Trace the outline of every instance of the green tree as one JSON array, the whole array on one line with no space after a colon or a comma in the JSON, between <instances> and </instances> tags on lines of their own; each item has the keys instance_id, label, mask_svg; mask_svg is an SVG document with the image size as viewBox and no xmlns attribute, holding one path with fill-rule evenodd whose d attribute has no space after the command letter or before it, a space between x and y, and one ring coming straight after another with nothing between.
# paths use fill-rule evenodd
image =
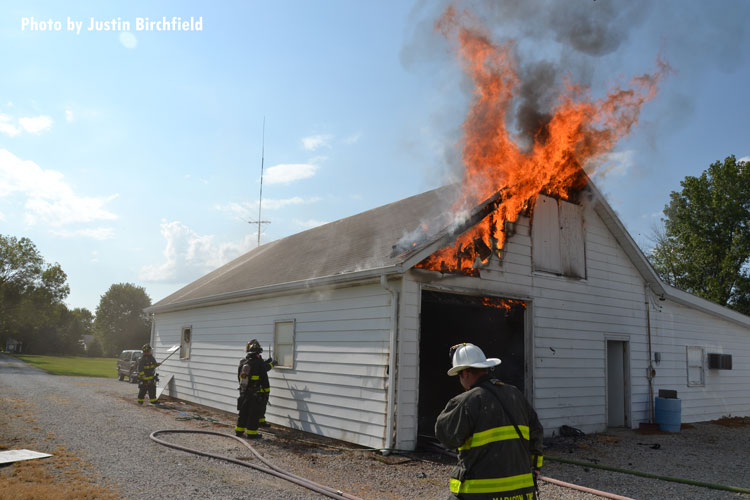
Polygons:
<instances>
[{"instance_id":1,"label":"green tree","mask_svg":"<svg viewBox=\"0 0 750 500\"><path fill-rule=\"evenodd\" d=\"M683 290L737 310L745 314L750 314L750 162L737 161L734 156L728 156L723 162L717 161L698 177L687 176L681 183L682 191L670 193L670 203L664 208L663 231L657 231L654 238L655 246L649 257L656 270L666 282Z\"/></svg>"},{"instance_id":2,"label":"green tree","mask_svg":"<svg viewBox=\"0 0 750 500\"><path fill-rule=\"evenodd\" d=\"M59 335L60 351L67 354L85 354L85 349L82 341L84 336L89 335L93 335L93 325L94 317L92 312L85 308L76 308L72 310L67 310L61 315Z\"/></svg>"},{"instance_id":3,"label":"green tree","mask_svg":"<svg viewBox=\"0 0 750 500\"><path fill-rule=\"evenodd\" d=\"M150 319L142 310L151 305L151 300L143 287L139 287L129 283L112 285L102 297L96 311L94 326L95 335L101 346L105 355L110 356L116 355L123 349L139 348L150 339Z\"/></svg>"},{"instance_id":4,"label":"green tree","mask_svg":"<svg viewBox=\"0 0 750 500\"><path fill-rule=\"evenodd\" d=\"M47 264L32 241L27 238L18 238L11 236L0 235L0 342L4 343L7 338L15 338L30 346L42 345L38 337L44 329L49 330L50 325L69 292L69 288L66 282L67 278L59 264Z\"/></svg>"}]
</instances>

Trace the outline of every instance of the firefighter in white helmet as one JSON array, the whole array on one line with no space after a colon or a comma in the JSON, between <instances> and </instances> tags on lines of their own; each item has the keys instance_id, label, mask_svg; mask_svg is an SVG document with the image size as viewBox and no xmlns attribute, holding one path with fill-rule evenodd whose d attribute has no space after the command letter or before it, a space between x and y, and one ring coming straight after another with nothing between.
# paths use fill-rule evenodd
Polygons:
<instances>
[{"instance_id":1,"label":"firefighter in white helmet","mask_svg":"<svg viewBox=\"0 0 750 500\"><path fill-rule=\"evenodd\" d=\"M469 343L454 345L450 350L452 365L447 375L457 376L465 392L451 399L438 417L435 426L435 435L447 449L458 449L458 463L451 475L450 484L451 498L466 499L487 499L508 498L528 500L535 498L536 490L536 478L543 461L542 450L543 429L534 410L517 388L492 378L489 369L500 364L501 360L497 358L486 358L481 348Z\"/></svg>"}]
</instances>

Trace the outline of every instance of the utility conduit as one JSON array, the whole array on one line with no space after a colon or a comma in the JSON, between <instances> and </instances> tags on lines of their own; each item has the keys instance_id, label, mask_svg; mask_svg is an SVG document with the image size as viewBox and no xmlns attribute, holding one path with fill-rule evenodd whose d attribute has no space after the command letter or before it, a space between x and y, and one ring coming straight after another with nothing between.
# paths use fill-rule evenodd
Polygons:
<instances>
[{"instance_id":1,"label":"utility conduit","mask_svg":"<svg viewBox=\"0 0 750 500\"><path fill-rule=\"evenodd\" d=\"M263 472L286 480L308 489L337 500L364 500L360 498L324 485L319 484L299 476L289 473L265 460L257 451L244 440L238 437L211 431L191 430L158 430L150 433L149 438L159 444L190 453L226 461ZM156 437L161 434L170 434L168 433L199 434L214 435L234 439L246 446L257 459L268 467L263 467L247 462L228 457L217 455L186 447L165 441Z\"/></svg>"},{"instance_id":2,"label":"utility conduit","mask_svg":"<svg viewBox=\"0 0 750 500\"><path fill-rule=\"evenodd\" d=\"M741 493L750 494L750 488L746 488L717 484L686 479L654 474L627 469L581 461L550 456L546 455L544 458L545 461L552 461L569 464L600 469L615 472L624 473L647 478L668 481L713 489Z\"/></svg>"}]
</instances>

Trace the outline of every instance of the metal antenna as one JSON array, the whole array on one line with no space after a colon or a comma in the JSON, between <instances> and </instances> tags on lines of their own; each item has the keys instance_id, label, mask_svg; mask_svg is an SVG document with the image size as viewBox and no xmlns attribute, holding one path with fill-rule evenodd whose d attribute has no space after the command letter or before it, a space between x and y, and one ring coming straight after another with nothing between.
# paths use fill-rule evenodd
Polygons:
<instances>
[{"instance_id":1,"label":"metal antenna","mask_svg":"<svg viewBox=\"0 0 750 500\"><path fill-rule=\"evenodd\" d=\"M256 221L250 220L246 222L253 224L253 223L258 223L258 234L257 243L258 247L260 246L261 236L261 224L269 224L272 222L262 220L261 216L262 204L263 179L264 163L264 150L265 128L265 117L264 115L263 123L262 146L261 169L260 186L259 203L258 220Z\"/></svg>"}]
</instances>

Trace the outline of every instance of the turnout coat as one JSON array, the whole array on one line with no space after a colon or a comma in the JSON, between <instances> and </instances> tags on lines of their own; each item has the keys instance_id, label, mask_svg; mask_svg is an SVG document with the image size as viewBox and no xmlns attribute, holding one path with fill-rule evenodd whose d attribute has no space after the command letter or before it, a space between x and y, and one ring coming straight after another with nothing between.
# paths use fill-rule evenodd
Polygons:
<instances>
[{"instance_id":1,"label":"turnout coat","mask_svg":"<svg viewBox=\"0 0 750 500\"><path fill-rule=\"evenodd\" d=\"M528 500L534 498L534 469L542 467L542 450L543 430L535 411L518 389L484 375L469 390L451 399L438 417L435 426L436 436L446 448L458 450L458 464L451 473L450 490L454 498L467 499L499 499Z\"/></svg>"}]
</instances>

